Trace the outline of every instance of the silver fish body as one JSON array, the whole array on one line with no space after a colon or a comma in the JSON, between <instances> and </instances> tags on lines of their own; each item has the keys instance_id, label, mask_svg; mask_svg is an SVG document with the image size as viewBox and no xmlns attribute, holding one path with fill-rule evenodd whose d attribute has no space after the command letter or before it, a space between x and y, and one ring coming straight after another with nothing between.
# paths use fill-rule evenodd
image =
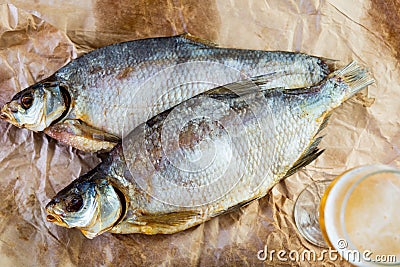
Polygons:
<instances>
[{"instance_id":1,"label":"silver fish body","mask_svg":"<svg viewBox=\"0 0 400 267\"><path fill-rule=\"evenodd\" d=\"M221 48L182 35L173 37L155 38L139 40L117 44L95 50L71 62L48 78L18 93L11 102L6 104L2 109L1 117L19 127L24 127L36 131L43 131L51 137L85 151L109 150L124 136L141 123L167 109L193 96L217 86L260 75L266 75L264 88L300 88L310 86L319 82L330 72L331 61L299 53L262 51Z\"/></svg>"},{"instance_id":2,"label":"silver fish body","mask_svg":"<svg viewBox=\"0 0 400 267\"><path fill-rule=\"evenodd\" d=\"M306 165L320 155L318 134L325 125L330 113L343 102L373 81L366 71L353 62L346 67L331 74L322 82L315 86L294 90L262 88L267 77L259 77L252 80L259 88L250 88L246 93L238 82L197 95L139 125L120 144L115 147L107 158L92 171L76 180L56 195L47 206L48 220L62 226L78 228L90 239L104 232L120 233L169 234L184 230L218 215L235 209L265 195L274 184Z\"/></svg>"}]
</instances>

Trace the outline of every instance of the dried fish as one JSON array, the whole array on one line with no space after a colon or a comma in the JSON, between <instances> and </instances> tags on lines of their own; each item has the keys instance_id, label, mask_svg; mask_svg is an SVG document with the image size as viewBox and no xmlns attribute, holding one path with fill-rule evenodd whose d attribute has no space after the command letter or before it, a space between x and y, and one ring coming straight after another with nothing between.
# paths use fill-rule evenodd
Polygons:
<instances>
[{"instance_id":1,"label":"dried fish","mask_svg":"<svg viewBox=\"0 0 400 267\"><path fill-rule=\"evenodd\" d=\"M244 82L237 82L211 90L191 98L139 125L93 170L74 181L54 197L45 208L48 213L47 220L61 226L80 229L86 237L91 238L105 232L119 233L170 234L192 227L221 214L231 211L265 195L274 184L310 163L322 153L318 148L321 138L319 134L324 127L331 112L356 93L374 81L366 71L354 62L330 74L326 79L317 85L305 88L289 90L284 88L270 89L268 83L268 75L251 79L260 89L250 88L246 93Z\"/></svg>"},{"instance_id":2,"label":"dried fish","mask_svg":"<svg viewBox=\"0 0 400 267\"><path fill-rule=\"evenodd\" d=\"M111 150L123 136L148 119L193 96L217 86L259 75L265 75L265 88L300 88L310 86L319 82L330 72L332 61L299 53L247 50L220 48L210 43L188 35L170 37L145 39L116 44L95 50L71 62L49 77L16 94L9 103L2 107L0 117L16 126L38 132L43 131L48 135L64 143L85 151Z\"/></svg>"}]
</instances>

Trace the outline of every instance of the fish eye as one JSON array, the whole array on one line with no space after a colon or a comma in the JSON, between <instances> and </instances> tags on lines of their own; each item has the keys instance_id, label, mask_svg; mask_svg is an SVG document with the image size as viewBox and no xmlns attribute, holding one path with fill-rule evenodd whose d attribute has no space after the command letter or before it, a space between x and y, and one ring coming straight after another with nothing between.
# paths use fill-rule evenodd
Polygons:
<instances>
[{"instance_id":1,"label":"fish eye","mask_svg":"<svg viewBox=\"0 0 400 267\"><path fill-rule=\"evenodd\" d=\"M75 196L68 197L66 200L66 210L69 212L76 212L80 210L82 208L83 204L83 200L81 196L79 195L73 195Z\"/></svg>"},{"instance_id":2,"label":"fish eye","mask_svg":"<svg viewBox=\"0 0 400 267\"><path fill-rule=\"evenodd\" d=\"M24 95L21 98L21 106L25 109L27 109L31 107L33 103L34 98L33 97L31 93L28 93Z\"/></svg>"}]
</instances>

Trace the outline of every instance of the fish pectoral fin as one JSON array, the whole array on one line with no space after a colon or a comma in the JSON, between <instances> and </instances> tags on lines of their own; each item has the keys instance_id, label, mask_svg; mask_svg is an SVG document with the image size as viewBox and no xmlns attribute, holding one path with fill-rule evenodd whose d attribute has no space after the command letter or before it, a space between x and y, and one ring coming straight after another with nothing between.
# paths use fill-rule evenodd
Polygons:
<instances>
[{"instance_id":1,"label":"fish pectoral fin","mask_svg":"<svg viewBox=\"0 0 400 267\"><path fill-rule=\"evenodd\" d=\"M80 150L88 152L104 151L108 151L112 149L120 140L118 137L108 133L106 133L98 129L94 128L79 120L75 120L69 119L51 126L45 129L44 132L51 137L59 141L75 147Z\"/></svg>"},{"instance_id":2,"label":"fish pectoral fin","mask_svg":"<svg viewBox=\"0 0 400 267\"><path fill-rule=\"evenodd\" d=\"M193 35L189 33L184 33L180 35L178 35L178 36L186 41L190 41L189 42L198 46L207 47L218 47L219 45L209 40Z\"/></svg>"},{"instance_id":3,"label":"fish pectoral fin","mask_svg":"<svg viewBox=\"0 0 400 267\"><path fill-rule=\"evenodd\" d=\"M142 225L162 227L178 226L184 224L185 224L189 221L193 220L202 215L195 211L188 211L177 212L165 213L153 213L149 214L143 213L135 219L135 224Z\"/></svg>"},{"instance_id":4,"label":"fish pectoral fin","mask_svg":"<svg viewBox=\"0 0 400 267\"><path fill-rule=\"evenodd\" d=\"M80 135L92 140L103 141L114 143L118 143L120 140L120 138L114 135L110 134L98 129L88 125L84 122L80 120L67 120L63 122L63 123L69 126L69 127L75 134Z\"/></svg>"},{"instance_id":5,"label":"fish pectoral fin","mask_svg":"<svg viewBox=\"0 0 400 267\"><path fill-rule=\"evenodd\" d=\"M204 221L204 215L196 211L188 210L179 212L159 213L149 213L140 210L136 210L134 216L128 219L125 219L122 224L110 230L110 232L119 233L139 233L151 235L158 234L172 234L186 229L196 225Z\"/></svg>"}]
</instances>

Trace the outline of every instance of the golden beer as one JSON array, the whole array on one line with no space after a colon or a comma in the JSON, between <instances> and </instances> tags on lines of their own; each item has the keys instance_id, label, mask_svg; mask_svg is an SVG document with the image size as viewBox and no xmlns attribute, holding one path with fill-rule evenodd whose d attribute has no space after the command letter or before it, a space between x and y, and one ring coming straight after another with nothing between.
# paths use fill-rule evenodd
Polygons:
<instances>
[{"instance_id":1,"label":"golden beer","mask_svg":"<svg viewBox=\"0 0 400 267\"><path fill-rule=\"evenodd\" d=\"M321 200L319 215L322 234L331 247L335 248L344 259L357 266L389 266L400 265L400 171L384 165L369 165L350 170L337 177L328 187Z\"/></svg>"}]
</instances>

